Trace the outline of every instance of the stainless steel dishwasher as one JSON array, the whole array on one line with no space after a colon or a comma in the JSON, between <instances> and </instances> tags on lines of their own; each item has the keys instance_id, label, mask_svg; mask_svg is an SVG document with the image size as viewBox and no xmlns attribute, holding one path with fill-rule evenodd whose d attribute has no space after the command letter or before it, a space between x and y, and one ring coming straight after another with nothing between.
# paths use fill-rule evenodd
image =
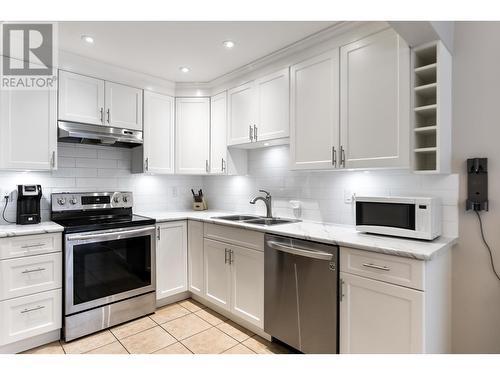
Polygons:
<instances>
[{"instance_id":1,"label":"stainless steel dishwasher","mask_svg":"<svg viewBox=\"0 0 500 375\"><path fill-rule=\"evenodd\" d=\"M264 331L273 337L304 353L329 353L334 354L338 352L338 247L314 242L266 234L265 239L265 293L264 316Z\"/></svg>"}]
</instances>

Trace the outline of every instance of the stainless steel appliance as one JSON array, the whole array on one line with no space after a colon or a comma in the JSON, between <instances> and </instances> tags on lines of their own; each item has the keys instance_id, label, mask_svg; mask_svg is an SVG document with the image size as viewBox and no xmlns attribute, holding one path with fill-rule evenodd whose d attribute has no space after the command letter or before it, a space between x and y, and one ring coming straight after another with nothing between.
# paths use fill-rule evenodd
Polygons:
<instances>
[{"instance_id":1,"label":"stainless steel appliance","mask_svg":"<svg viewBox=\"0 0 500 375\"><path fill-rule=\"evenodd\" d=\"M36 224L41 222L40 201L42 196L42 192L41 185L18 185L18 189L16 213L16 224L22 224L20 225L31 224Z\"/></svg>"},{"instance_id":2,"label":"stainless steel appliance","mask_svg":"<svg viewBox=\"0 0 500 375\"><path fill-rule=\"evenodd\" d=\"M356 229L364 232L428 240L432 240L441 235L441 203L439 198L425 197L356 197Z\"/></svg>"},{"instance_id":3,"label":"stainless steel appliance","mask_svg":"<svg viewBox=\"0 0 500 375\"><path fill-rule=\"evenodd\" d=\"M142 145L143 143L143 132L139 130L125 129L99 125L92 125L88 124L59 121L58 124L58 141L62 142L106 145L118 147L130 148Z\"/></svg>"},{"instance_id":4,"label":"stainless steel appliance","mask_svg":"<svg viewBox=\"0 0 500 375\"><path fill-rule=\"evenodd\" d=\"M64 313L63 332L66 342L77 338L132 319L152 313L155 309L155 287L156 283L155 266L155 220L132 214L133 197L131 192L101 192L97 193L52 193L52 220L64 227Z\"/></svg>"},{"instance_id":5,"label":"stainless steel appliance","mask_svg":"<svg viewBox=\"0 0 500 375\"><path fill-rule=\"evenodd\" d=\"M338 255L338 247L319 243L266 234L265 239L265 278L264 331L273 337L287 344L304 353L328 353L333 354L338 353Z\"/></svg>"}]
</instances>

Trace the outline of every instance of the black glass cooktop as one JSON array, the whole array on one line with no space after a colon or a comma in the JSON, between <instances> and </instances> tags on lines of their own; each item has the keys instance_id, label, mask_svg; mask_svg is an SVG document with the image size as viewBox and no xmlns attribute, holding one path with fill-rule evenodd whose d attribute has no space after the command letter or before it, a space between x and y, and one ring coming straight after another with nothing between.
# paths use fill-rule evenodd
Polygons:
<instances>
[{"instance_id":1,"label":"black glass cooktop","mask_svg":"<svg viewBox=\"0 0 500 375\"><path fill-rule=\"evenodd\" d=\"M150 218L138 215L113 215L100 214L96 215L88 215L52 218L53 221L65 228L64 233L70 233L103 230L139 226L155 224L155 219Z\"/></svg>"}]
</instances>

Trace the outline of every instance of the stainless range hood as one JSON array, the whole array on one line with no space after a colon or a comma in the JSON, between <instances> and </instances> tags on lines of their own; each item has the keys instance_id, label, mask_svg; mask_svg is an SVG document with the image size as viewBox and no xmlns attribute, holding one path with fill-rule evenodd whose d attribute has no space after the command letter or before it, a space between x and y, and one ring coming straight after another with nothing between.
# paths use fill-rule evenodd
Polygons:
<instances>
[{"instance_id":1,"label":"stainless range hood","mask_svg":"<svg viewBox=\"0 0 500 375\"><path fill-rule=\"evenodd\" d=\"M141 131L126 129L110 127L102 125L93 125L60 121L58 123L58 141L62 142L88 144L103 145L118 147L132 148L143 144L143 132Z\"/></svg>"}]
</instances>

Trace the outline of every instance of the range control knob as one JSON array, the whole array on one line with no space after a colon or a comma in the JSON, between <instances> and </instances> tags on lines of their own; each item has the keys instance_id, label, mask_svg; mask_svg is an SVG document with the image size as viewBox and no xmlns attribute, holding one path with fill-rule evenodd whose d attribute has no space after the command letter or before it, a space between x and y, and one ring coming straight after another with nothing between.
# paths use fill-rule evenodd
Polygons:
<instances>
[{"instance_id":1,"label":"range control knob","mask_svg":"<svg viewBox=\"0 0 500 375\"><path fill-rule=\"evenodd\" d=\"M70 204L74 205L77 204L78 200L77 199L73 197L74 198L72 198L69 200Z\"/></svg>"},{"instance_id":2,"label":"range control knob","mask_svg":"<svg viewBox=\"0 0 500 375\"><path fill-rule=\"evenodd\" d=\"M63 205L65 205L66 201L66 199L64 198L58 198L57 201L58 204L62 206Z\"/></svg>"},{"instance_id":3,"label":"range control knob","mask_svg":"<svg viewBox=\"0 0 500 375\"><path fill-rule=\"evenodd\" d=\"M126 196L123 196L122 200L123 198L123 202L127 203L128 201L128 196L124 195Z\"/></svg>"},{"instance_id":4,"label":"range control knob","mask_svg":"<svg viewBox=\"0 0 500 375\"><path fill-rule=\"evenodd\" d=\"M119 203L119 197L114 197L113 200L114 203Z\"/></svg>"}]
</instances>

